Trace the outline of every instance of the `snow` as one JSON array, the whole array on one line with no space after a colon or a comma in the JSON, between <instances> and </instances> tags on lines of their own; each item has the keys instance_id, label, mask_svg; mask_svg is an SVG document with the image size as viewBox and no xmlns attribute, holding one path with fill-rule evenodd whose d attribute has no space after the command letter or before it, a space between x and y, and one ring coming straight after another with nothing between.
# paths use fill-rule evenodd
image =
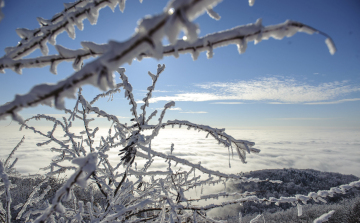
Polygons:
<instances>
[{"instance_id":1,"label":"snow","mask_svg":"<svg viewBox=\"0 0 360 223\"><path fill-rule=\"evenodd\" d=\"M299 216L301 216L303 212L302 207L303 206L298 203L297 205L298 215Z\"/></svg>"},{"instance_id":2,"label":"snow","mask_svg":"<svg viewBox=\"0 0 360 223\"><path fill-rule=\"evenodd\" d=\"M330 217L334 214L335 211L333 210L331 211L329 211L329 212L322 215L314 220L313 223L320 223L328 221Z\"/></svg>"}]
</instances>

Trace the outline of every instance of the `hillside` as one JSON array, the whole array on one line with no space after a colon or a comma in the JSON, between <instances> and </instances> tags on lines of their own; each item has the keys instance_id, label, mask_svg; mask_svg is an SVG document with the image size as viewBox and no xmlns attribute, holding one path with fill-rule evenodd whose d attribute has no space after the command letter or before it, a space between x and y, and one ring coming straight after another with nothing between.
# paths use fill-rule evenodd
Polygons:
<instances>
[{"instance_id":1,"label":"hillside","mask_svg":"<svg viewBox=\"0 0 360 223\"><path fill-rule=\"evenodd\" d=\"M310 192L316 192L319 190L327 190L334 187L354 181L358 180L359 178L353 175L346 175L338 173L324 172L308 169L270 169L266 170L252 171L247 173L243 173L243 176L263 179L280 180L284 182L281 184L275 184L267 182L255 183L239 183L233 182L228 188L229 192L236 192L255 191L258 198L263 198L276 197L276 198L293 196L297 194L303 194L307 195ZM321 206L321 208L317 207L313 217L315 218L324 213L315 214L316 212L320 212L320 210L327 210L324 205L328 206L341 204L346 205L352 203L359 203L359 210L360 206L360 189L353 189L344 195L337 195L325 199L327 204L312 205L316 202L308 202L309 205L304 206L304 216L298 218L296 207L295 208L290 204L281 204L277 206L274 204L268 205L262 204L258 204L251 202L246 203L241 207L238 205L216 212L218 217L223 219L241 212L243 216L248 216L243 219L251 219L250 216L254 217L258 214L265 213L269 217L273 212L276 215L287 213L298 220L297 222L309 222L304 218L307 218L306 210L316 206ZM266 222L270 221L265 216Z\"/></svg>"}]
</instances>

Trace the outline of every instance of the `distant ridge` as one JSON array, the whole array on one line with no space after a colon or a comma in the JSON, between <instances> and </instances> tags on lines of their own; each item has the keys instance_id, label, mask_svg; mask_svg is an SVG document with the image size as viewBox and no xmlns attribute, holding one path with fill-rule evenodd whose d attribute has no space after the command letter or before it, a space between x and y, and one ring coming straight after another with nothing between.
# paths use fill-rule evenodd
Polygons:
<instances>
[{"instance_id":1,"label":"distant ridge","mask_svg":"<svg viewBox=\"0 0 360 223\"><path fill-rule=\"evenodd\" d=\"M276 184L267 182L255 183L237 183L235 182L228 186L228 190L231 192L243 192L247 191L252 192L256 192L256 196L260 198L265 198L274 197L278 198L283 197L291 197L300 194L306 195L310 192L316 192L319 190L326 190L340 185L359 180L359 177L352 175L348 175L337 173L319 171L311 169L285 169L269 169L254 171L243 173L243 176L263 179L280 180L284 183ZM221 210L218 215L218 220L227 216L237 215L240 211L244 217L248 215L254 217L258 214L265 213L269 214L274 213L281 213L293 207L292 205L287 203L277 206L274 204L269 205L263 204L259 204L252 202L247 202L241 207L238 205L226 210ZM345 199L352 199L356 197L360 199L360 189L351 189L347 194L326 198L327 204L323 205L329 205L341 203ZM296 209L294 212L294 218L298 218ZM310 205L316 203L313 201L307 203ZM306 216L305 209L303 214ZM301 222L308 222L306 221L298 221ZM265 221L268 222L269 218Z\"/></svg>"}]
</instances>

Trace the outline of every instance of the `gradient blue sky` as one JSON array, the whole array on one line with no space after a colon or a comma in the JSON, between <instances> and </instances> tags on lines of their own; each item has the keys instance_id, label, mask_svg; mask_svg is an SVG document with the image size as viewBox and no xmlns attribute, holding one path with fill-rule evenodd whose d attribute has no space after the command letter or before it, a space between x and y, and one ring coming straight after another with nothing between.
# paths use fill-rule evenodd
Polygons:
<instances>
[{"instance_id":1,"label":"gradient blue sky","mask_svg":"<svg viewBox=\"0 0 360 223\"><path fill-rule=\"evenodd\" d=\"M159 80L153 95L155 103L151 104L148 114L154 109L162 108L168 99L176 102L175 109L167 113L166 119L188 120L200 124L205 124L217 127L294 126L335 127L360 127L360 4L359 0L345 1L332 0L302 1L274 0L257 0L252 8L246 0L225 0L213 9L223 17L217 22L205 14L196 20L201 30L200 36L254 22L259 18L263 19L264 26L283 22L288 19L298 21L325 32L332 37L338 50L335 55L331 56L325 44L323 36L300 33L280 41L272 39L257 44L249 43L246 53L239 55L235 45L216 49L213 59L207 59L205 53L201 53L197 61L193 61L190 55L182 55L177 59L173 57L167 57L159 61L152 59L145 59L124 65L128 77L133 86L136 99L141 100L145 94L145 90L152 82L146 71L156 72L157 63L165 64L166 68ZM76 39L72 40L66 33L59 34L56 43L72 49L81 48L80 41L92 41L96 43L106 43L110 40L122 41L128 39L133 34L138 20L146 15L160 13L168 1L163 0L144 0L142 4L135 0L127 1L124 14L117 8L114 13L109 8L101 9L97 25L93 26L85 19L84 30L80 32L76 27ZM49 19L63 8L62 3L68 1L24 0L5 0L4 18L0 23L0 48L15 46L20 39L16 34L15 28L33 29L39 27L35 17ZM54 75L49 72L49 67L23 70L23 74L19 75L7 69L5 74L1 74L0 89L0 105L13 100L15 95L27 93L33 85L41 83L55 83L74 73L70 63L63 63L58 66L58 75ZM121 122L129 122L130 116L129 106L122 93L115 96L114 101L110 102L104 99L95 105L108 112L122 117ZM61 111L45 106L38 107L23 110L21 114L25 117L40 113L61 115ZM101 91L93 87L84 87L85 96L90 100ZM71 109L74 104L74 100L68 100L66 106ZM49 44L50 54L56 53L54 47ZM8 120L0 122L1 127L10 124ZM38 50L29 56L41 55Z\"/></svg>"}]
</instances>

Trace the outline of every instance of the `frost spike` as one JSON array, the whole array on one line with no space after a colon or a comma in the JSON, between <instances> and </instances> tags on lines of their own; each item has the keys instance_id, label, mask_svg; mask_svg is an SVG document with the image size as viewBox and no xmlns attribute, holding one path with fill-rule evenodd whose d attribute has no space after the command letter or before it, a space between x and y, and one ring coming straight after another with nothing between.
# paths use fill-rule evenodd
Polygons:
<instances>
[{"instance_id":1,"label":"frost spike","mask_svg":"<svg viewBox=\"0 0 360 223\"><path fill-rule=\"evenodd\" d=\"M334 55L336 51L336 48L334 43L332 39L330 37L326 39L325 42L328 48L331 55Z\"/></svg>"},{"instance_id":2,"label":"frost spike","mask_svg":"<svg viewBox=\"0 0 360 223\"><path fill-rule=\"evenodd\" d=\"M206 10L208 15L212 18L216 20L220 20L221 18L222 17L211 8L209 8Z\"/></svg>"}]
</instances>

